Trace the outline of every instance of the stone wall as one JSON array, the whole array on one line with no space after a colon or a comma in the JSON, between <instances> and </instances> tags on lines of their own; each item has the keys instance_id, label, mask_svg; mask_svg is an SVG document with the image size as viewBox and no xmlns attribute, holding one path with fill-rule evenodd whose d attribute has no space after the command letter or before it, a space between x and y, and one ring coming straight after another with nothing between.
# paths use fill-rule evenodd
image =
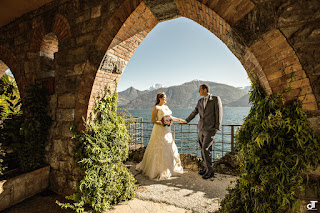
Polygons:
<instances>
[{"instance_id":1,"label":"stone wall","mask_svg":"<svg viewBox=\"0 0 320 213\"><path fill-rule=\"evenodd\" d=\"M76 164L73 151L76 142L71 139L70 125L76 124L80 130L83 129L82 118L87 116L92 108L95 98L105 86L110 86L114 91L127 63L138 46L147 35L159 22L182 16L195 21L213 33L230 49L243 65L250 77L257 77L268 93L283 93L287 101L298 98L303 102L303 107L307 112L314 128L319 134L320 68L319 46L320 38L319 27L320 5L318 0L301 1L279 0L169 0L162 1L154 0L57 0L27 14L0 28L0 60L11 69L16 79L23 99L24 87L28 84L38 82L51 89L50 104L50 113L54 121L46 149L47 153L46 158L51 167L50 188L59 193L69 194L73 191L75 184L81 173ZM288 88L293 89L289 93Z\"/></svg>"}]
</instances>

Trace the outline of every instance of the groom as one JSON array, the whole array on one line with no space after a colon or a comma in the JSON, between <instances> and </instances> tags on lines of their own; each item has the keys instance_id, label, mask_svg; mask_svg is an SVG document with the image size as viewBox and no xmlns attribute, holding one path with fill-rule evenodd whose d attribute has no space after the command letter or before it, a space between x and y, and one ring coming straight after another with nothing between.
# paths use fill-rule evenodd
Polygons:
<instances>
[{"instance_id":1,"label":"groom","mask_svg":"<svg viewBox=\"0 0 320 213\"><path fill-rule=\"evenodd\" d=\"M222 105L221 100L219 96L214 96L209 93L210 87L206 84L201 84L199 90L200 96L204 96L198 102L193 112L185 119L184 123L189 123L198 113L200 117L198 124L198 140L200 145L203 162L203 170L200 170L199 173L203 179L208 179L214 176L214 174L211 157L211 152L212 146L214 142L214 137L218 130L221 130L222 116Z\"/></svg>"}]
</instances>

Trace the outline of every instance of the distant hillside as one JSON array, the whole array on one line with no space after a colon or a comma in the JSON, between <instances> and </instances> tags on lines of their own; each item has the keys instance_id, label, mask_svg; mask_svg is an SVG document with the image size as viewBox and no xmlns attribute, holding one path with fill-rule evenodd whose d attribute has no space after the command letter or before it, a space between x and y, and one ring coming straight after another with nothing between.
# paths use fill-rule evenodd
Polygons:
<instances>
[{"instance_id":1,"label":"distant hillside","mask_svg":"<svg viewBox=\"0 0 320 213\"><path fill-rule=\"evenodd\" d=\"M247 93L249 93L249 91L251 88L251 86L247 86L243 87L236 87L242 90Z\"/></svg>"},{"instance_id":2,"label":"distant hillside","mask_svg":"<svg viewBox=\"0 0 320 213\"><path fill-rule=\"evenodd\" d=\"M122 108L131 109L137 109L152 108L155 103L156 94L160 92L165 92L167 96L167 105L171 108L194 108L199 98L201 98L199 94L198 89L201 84L206 83L210 86L210 93L220 96L221 99L224 106L228 106L228 104L238 100L240 96L241 97L247 94L242 90L228 85L212 82L207 81L193 80L195 81L188 82L181 85L165 88L161 88L151 91L141 91L137 90L132 87L122 92L119 92L119 99L118 106Z\"/></svg>"},{"instance_id":3,"label":"distant hillside","mask_svg":"<svg viewBox=\"0 0 320 213\"><path fill-rule=\"evenodd\" d=\"M143 94L148 92L148 90L142 91L140 91L132 87L131 87L123 91L118 93L119 98L118 99L118 104L119 106L123 106L127 104L132 100L138 97Z\"/></svg>"},{"instance_id":4,"label":"distant hillside","mask_svg":"<svg viewBox=\"0 0 320 213\"><path fill-rule=\"evenodd\" d=\"M233 107L250 107L249 102L249 94L247 94L243 96L237 100L229 103L224 106Z\"/></svg>"}]
</instances>

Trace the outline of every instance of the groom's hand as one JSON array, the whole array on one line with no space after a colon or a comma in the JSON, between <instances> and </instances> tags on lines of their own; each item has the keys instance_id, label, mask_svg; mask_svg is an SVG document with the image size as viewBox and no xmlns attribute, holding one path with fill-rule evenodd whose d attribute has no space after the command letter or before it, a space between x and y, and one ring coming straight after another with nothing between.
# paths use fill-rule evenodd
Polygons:
<instances>
[{"instance_id":1,"label":"groom's hand","mask_svg":"<svg viewBox=\"0 0 320 213\"><path fill-rule=\"evenodd\" d=\"M186 121L182 119L181 118L180 123L186 124L188 122Z\"/></svg>"}]
</instances>

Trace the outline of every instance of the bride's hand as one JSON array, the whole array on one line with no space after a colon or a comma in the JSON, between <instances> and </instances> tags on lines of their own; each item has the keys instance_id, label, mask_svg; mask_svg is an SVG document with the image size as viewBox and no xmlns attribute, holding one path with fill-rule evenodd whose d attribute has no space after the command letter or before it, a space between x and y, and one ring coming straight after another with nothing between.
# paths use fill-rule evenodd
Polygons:
<instances>
[{"instance_id":1,"label":"bride's hand","mask_svg":"<svg viewBox=\"0 0 320 213\"><path fill-rule=\"evenodd\" d=\"M185 120L181 119L179 119L179 123L187 123Z\"/></svg>"}]
</instances>

